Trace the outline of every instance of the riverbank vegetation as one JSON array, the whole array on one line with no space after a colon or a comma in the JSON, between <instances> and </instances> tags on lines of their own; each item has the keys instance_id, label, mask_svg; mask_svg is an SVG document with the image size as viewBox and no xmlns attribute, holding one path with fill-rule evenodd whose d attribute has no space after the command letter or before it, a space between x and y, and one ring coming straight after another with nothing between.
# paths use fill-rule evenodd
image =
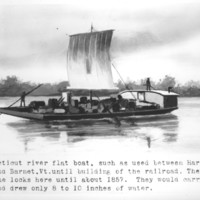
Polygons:
<instances>
[{"instance_id":1,"label":"riverbank vegetation","mask_svg":"<svg viewBox=\"0 0 200 200\"><path fill-rule=\"evenodd\" d=\"M179 94L184 97L199 97L200 95L200 81L192 81L192 80L184 84L179 84L174 77L173 77L166 75L165 77L161 79L157 82L151 80L151 84L153 89L163 90L167 90L169 86L170 87L173 87L172 91L173 91ZM37 86L37 83L25 82L21 80L15 76L8 76L4 79L0 79L0 96L19 96L21 95L23 91L27 92L31 90ZM36 96L43 96L60 95L60 93L64 90L66 90L66 88L70 84L66 81L62 81L64 82L54 83L55 84L48 83L44 83L41 87L34 91L31 95ZM138 81L127 80L125 81L126 87L123 82L119 80L116 84L116 88L117 86L121 92L122 90L127 89L145 89L146 87L145 85L146 79L142 79ZM75 92L75 95L87 95L88 92L87 92L80 90ZM105 91L101 91L97 94L103 96L109 94Z\"/></svg>"}]
</instances>

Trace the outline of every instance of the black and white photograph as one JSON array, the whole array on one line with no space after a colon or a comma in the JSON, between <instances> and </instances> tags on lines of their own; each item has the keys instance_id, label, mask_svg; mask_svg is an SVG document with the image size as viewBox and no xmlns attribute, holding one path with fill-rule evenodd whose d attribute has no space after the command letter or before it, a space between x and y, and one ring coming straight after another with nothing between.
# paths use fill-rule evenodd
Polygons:
<instances>
[{"instance_id":1,"label":"black and white photograph","mask_svg":"<svg viewBox=\"0 0 200 200\"><path fill-rule=\"evenodd\" d=\"M87 199L152 200L160 199L165 200L200 200L200 64L200 0L90 0L6 0L0 0L0 200L23 199L62 200L66 199L73 200Z\"/></svg>"}]
</instances>

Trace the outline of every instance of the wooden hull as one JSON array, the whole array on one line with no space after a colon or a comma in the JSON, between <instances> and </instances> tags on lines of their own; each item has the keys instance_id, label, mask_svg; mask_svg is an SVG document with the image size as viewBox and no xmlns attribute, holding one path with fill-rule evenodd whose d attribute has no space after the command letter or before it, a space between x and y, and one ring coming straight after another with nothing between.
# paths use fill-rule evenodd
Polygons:
<instances>
[{"instance_id":1,"label":"wooden hull","mask_svg":"<svg viewBox=\"0 0 200 200\"><path fill-rule=\"evenodd\" d=\"M40 113L34 113L29 111L28 108L25 108L13 107L11 108L0 108L0 113L18 117L28 119L41 120L45 121L54 120L72 120L91 119L100 119L104 118L123 117L138 116L157 115L169 113L173 111L174 110L179 109L176 107L166 108L158 109L140 110L130 111L126 111L110 113L95 113L75 114L70 114L50 113L44 113L46 114Z\"/></svg>"}]
</instances>

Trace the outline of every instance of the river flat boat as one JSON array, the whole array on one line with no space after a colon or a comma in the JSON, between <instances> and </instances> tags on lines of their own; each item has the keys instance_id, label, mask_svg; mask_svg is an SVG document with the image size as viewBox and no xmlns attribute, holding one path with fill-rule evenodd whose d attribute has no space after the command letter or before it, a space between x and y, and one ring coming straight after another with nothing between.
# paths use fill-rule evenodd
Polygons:
<instances>
[{"instance_id":1,"label":"river flat boat","mask_svg":"<svg viewBox=\"0 0 200 200\"><path fill-rule=\"evenodd\" d=\"M67 71L69 84L70 84L62 94L60 99L50 99L47 103L43 101L33 101L26 107L8 107L0 108L1 113L18 117L37 120L69 120L94 119L136 116L165 114L177 109L178 109L178 99L177 101L178 94L170 91L148 90L127 90L120 92L114 85L112 77L111 65L111 61L109 53L113 31L114 30L96 31L91 30L91 32L72 35L70 37L67 54ZM101 90L111 91L115 93L115 96L108 97L103 99L96 95L96 93ZM73 92L77 90L88 91L89 95L76 98L73 97Z\"/></svg>"},{"instance_id":2,"label":"river flat boat","mask_svg":"<svg viewBox=\"0 0 200 200\"><path fill-rule=\"evenodd\" d=\"M14 116L28 119L41 120L69 120L92 119L99 119L106 118L123 117L138 116L157 115L166 114L178 109L177 100L178 95L172 92L158 91L157 90L149 91L141 90L137 91L132 90L119 93L123 98L122 105L121 104L117 110L112 101L113 101L113 97L101 100L102 101L92 100L97 103L91 107L91 103L82 103L72 107L71 111L68 106L55 106L53 109L52 106L46 106L30 105L27 107L20 107L0 108L1 113ZM76 98L74 101L75 102L79 101ZM31 102L36 104L39 102ZM105 109L106 106L109 111ZM132 95L134 95L134 99ZM100 110L98 110L98 106Z\"/></svg>"}]
</instances>

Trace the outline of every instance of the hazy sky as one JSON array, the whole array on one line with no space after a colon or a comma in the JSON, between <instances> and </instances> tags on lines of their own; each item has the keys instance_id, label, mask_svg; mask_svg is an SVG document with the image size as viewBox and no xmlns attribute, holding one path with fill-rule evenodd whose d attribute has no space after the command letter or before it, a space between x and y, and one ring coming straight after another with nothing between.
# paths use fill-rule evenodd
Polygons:
<instances>
[{"instance_id":1,"label":"hazy sky","mask_svg":"<svg viewBox=\"0 0 200 200\"><path fill-rule=\"evenodd\" d=\"M66 59L66 53L69 39L68 35L77 33L90 31L91 22L96 30L115 29L111 50L112 61L125 79L129 78L136 81L142 78L149 77L155 80L162 78L167 74L175 77L180 83L184 83L190 80L200 80L200 1L194 0L182 1L184 0L171 0L163 1L142 0L138 1L130 0L84 0L80 1L76 0L50 1L27 1L5 1L0 1L0 79L4 78L8 75L16 75L25 81L42 82L55 82L67 80ZM117 73L113 71L114 80L118 79Z\"/></svg>"}]
</instances>

